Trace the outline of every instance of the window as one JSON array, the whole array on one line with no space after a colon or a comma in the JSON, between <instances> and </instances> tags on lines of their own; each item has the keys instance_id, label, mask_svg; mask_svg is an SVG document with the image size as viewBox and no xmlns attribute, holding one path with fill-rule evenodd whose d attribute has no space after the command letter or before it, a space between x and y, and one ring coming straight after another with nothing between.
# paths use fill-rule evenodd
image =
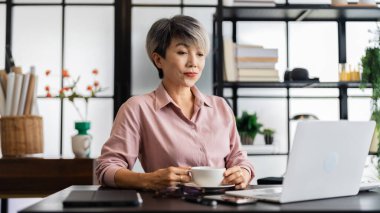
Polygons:
<instances>
[{"instance_id":1,"label":"window","mask_svg":"<svg viewBox=\"0 0 380 213\"><path fill-rule=\"evenodd\" d=\"M53 95L57 95L62 81L61 73L62 69L67 69L74 78L81 76L78 86L79 92L84 91L88 84L93 84L94 79L90 76L93 69L99 69L98 80L102 87L107 87L108 89L89 101L89 112L88 117L92 125L90 131L94 139L91 148L91 156L96 158L100 153L101 147L108 137L113 120L114 55L114 22L115 6L113 0L18 0L14 0L12 6L12 15L10 20L6 20L5 3L0 3L0 58L5 59L5 43L9 39L16 66L21 66L24 73L29 72L31 66L35 66L36 72L39 77L38 92L38 105L40 113L44 121L44 154L51 156L73 156L71 149L71 136L75 134L74 122L80 119L71 102L57 98L46 98L45 86L49 85ZM84 102L78 99L77 104L80 110L84 111ZM49 79L44 75L47 69L52 70ZM5 61L0 59L0 69L5 68ZM10 23L12 30L6 28L6 22ZM6 32L11 36L5 39ZM99 115L99 111L104 112Z\"/></svg>"}]
</instances>

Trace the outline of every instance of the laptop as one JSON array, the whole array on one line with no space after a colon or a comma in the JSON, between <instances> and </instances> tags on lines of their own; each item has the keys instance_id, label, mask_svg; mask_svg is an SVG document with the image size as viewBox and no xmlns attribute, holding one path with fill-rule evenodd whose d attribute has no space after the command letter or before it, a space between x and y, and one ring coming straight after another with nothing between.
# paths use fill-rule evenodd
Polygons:
<instances>
[{"instance_id":1,"label":"laptop","mask_svg":"<svg viewBox=\"0 0 380 213\"><path fill-rule=\"evenodd\" d=\"M99 190L73 191L64 199L63 204L64 207L117 207L136 206L141 205L142 201L140 194L134 190L121 190L113 189L111 190Z\"/></svg>"},{"instance_id":2,"label":"laptop","mask_svg":"<svg viewBox=\"0 0 380 213\"><path fill-rule=\"evenodd\" d=\"M373 136L376 122L372 121L359 122L353 121L345 121L305 121L299 122L297 126L292 148L289 154L288 164L282 187L271 188L264 190L257 190L253 189L249 190L227 191L226 194L247 197L254 197L260 200L283 203L346 196L350 196L358 194L366 158L368 156L370 144Z\"/></svg>"}]
</instances>

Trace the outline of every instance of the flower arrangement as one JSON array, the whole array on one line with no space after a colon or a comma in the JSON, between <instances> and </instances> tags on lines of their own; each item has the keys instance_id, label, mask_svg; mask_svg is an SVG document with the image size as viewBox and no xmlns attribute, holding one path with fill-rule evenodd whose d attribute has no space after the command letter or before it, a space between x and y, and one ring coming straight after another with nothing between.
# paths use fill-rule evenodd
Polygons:
<instances>
[{"instance_id":1,"label":"flower arrangement","mask_svg":"<svg viewBox=\"0 0 380 213\"><path fill-rule=\"evenodd\" d=\"M96 77L100 72L96 69L92 70L92 74L94 78L93 85L87 85L86 89L89 93L87 95L81 94L77 91L78 85L80 79L79 75L75 80L71 75L67 69L62 70L63 86L56 95L52 94L52 90L49 85L45 85L46 97L57 97L62 99L67 98L73 105L75 109L78 113L82 121L86 121L88 114L88 102L89 98L94 97L99 93L107 89L100 86L100 84ZM85 114L84 117L75 102L76 98L83 98L85 102ZM51 70L45 70L45 76L48 77L51 75Z\"/></svg>"}]
</instances>

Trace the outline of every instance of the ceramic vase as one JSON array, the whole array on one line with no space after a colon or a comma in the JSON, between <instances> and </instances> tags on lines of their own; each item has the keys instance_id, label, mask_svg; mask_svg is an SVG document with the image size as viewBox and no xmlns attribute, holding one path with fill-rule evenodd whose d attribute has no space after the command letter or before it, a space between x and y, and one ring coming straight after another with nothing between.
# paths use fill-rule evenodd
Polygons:
<instances>
[{"instance_id":1,"label":"ceramic vase","mask_svg":"<svg viewBox=\"0 0 380 213\"><path fill-rule=\"evenodd\" d=\"M92 123L84 121L86 122L75 122L75 129L78 131L76 135L72 136L72 150L76 158L89 158L90 154L90 149L92 140L92 136L87 132L90 128L90 124Z\"/></svg>"}]
</instances>

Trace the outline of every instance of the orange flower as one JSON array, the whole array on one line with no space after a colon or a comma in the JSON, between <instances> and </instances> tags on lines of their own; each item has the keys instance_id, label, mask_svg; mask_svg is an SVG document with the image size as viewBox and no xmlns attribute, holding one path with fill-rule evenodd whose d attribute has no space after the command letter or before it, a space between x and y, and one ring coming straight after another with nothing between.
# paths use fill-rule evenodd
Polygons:
<instances>
[{"instance_id":1,"label":"orange flower","mask_svg":"<svg viewBox=\"0 0 380 213\"><path fill-rule=\"evenodd\" d=\"M45 85L45 90L49 92L50 91L50 87L47 85L46 87Z\"/></svg>"},{"instance_id":2,"label":"orange flower","mask_svg":"<svg viewBox=\"0 0 380 213\"><path fill-rule=\"evenodd\" d=\"M92 74L97 75L99 73L97 69L94 69L92 72Z\"/></svg>"},{"instance_id":3,"label":"orange flower","mask_svg":"<svg viewBox=\"0 0 380 213\"><path fill-rule=\"evenodd\" d=\"M63 89L66 91L68 91L72 88L68 87L65 87Z\"/></svg>"},{"instance_id":4,"label":"orange flower","mask_svg":"<svg viewBox=\"0 0 380 213\"><path fill-rule=\"evenodd\" d=\"M69 70L64 70L66 69L62 70L62 75L65 79L66 78L70 77L70 75L68 71Z\"/></svg>"},{"instance_id":5,"label":"orange flower","mask_svg":"<svg viewBox=\"0 0 380 213\"><path fill-rule=\"evenodd\" d=\"M90 85L86 87L88 88L87 89L88 91L92 91L92 86Z\"/></svg>"},{"instance_id":6,"label":"orange flower","mask_svg":"<svg viewBox=\"0 0 380 213\"><path fill-rule=\"evenodd\" d=\"M64 89L60 89L59 92L59 94L64 94Z\"/></svg>"},{"instance_id":7,"label":"orange flower","mask_svg":"<svg viewBox=\"0 0 380 213\"><path fill-rule=\"evenodd\" d=\"M46 96L46 97L50 97L48 98L52 97L51 93L48 92Z\"/></svg>"},{"instance_id":8,"label":"orange flower","mask_svg":"<svg viewBox=\"0 0 380 213\"><path fill-rule=\"evenodd\" d=\"M99 85L99 81L94 81L94 86L97 88Z\"/></svg>"},{"instance_id":9,"label":"orange flower","mask_svg":"<svg viewBox=\"0 0 380 213\"><path fill-rule=\"evenodd\" d=\"M48 70L45 71L45 75L48 76L49 76L51 72L52 71L48 69Z\"/></svg>"}]
</instances>

